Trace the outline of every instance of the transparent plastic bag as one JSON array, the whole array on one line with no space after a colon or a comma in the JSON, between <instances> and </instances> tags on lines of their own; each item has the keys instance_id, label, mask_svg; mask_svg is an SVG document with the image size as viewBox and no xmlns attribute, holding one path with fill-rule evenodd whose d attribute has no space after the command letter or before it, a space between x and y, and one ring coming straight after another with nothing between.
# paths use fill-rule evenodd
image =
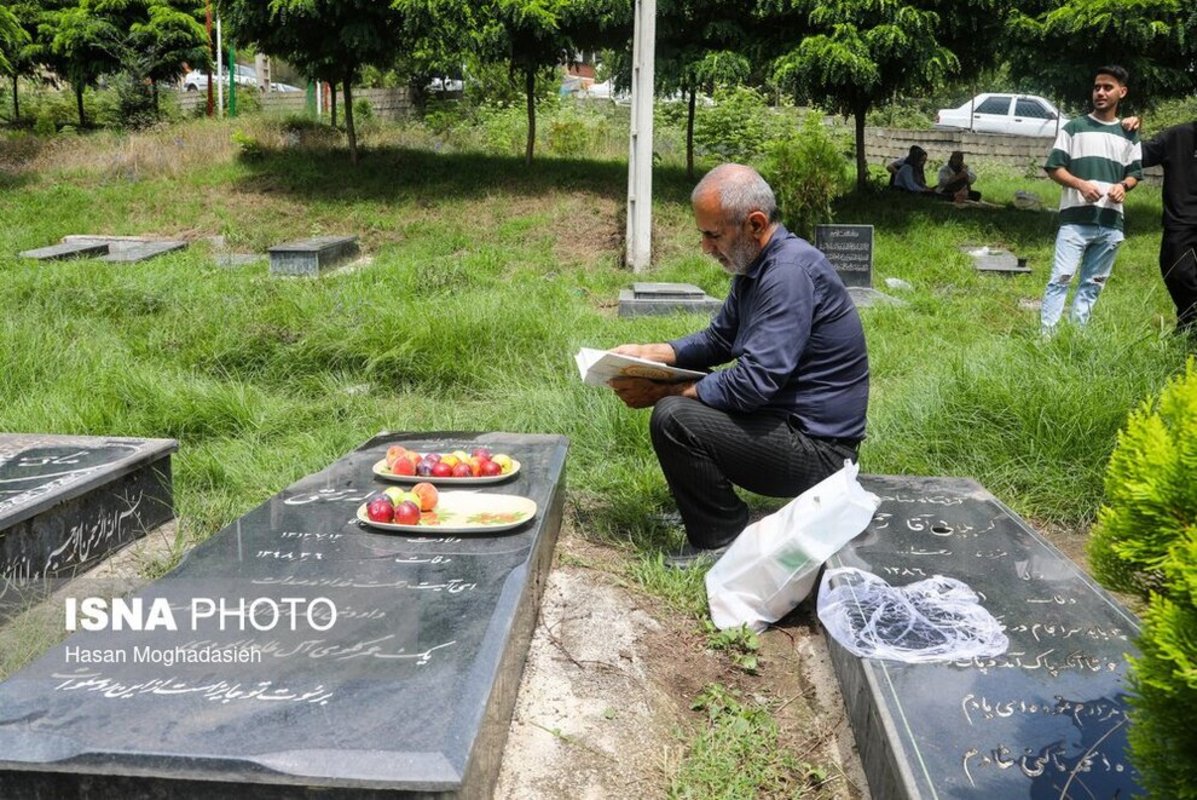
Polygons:
<instances>
[{"instance_id":1,"label":"transparent plastic bag","mask_svg":"<svg viewBox=\"0 0 1197 800\"><path fill-rule=\"evenodd\" d=\"M712 620L720 630L747 624L753 631L760 632L793 609L811 592L823 562L868 526L879 503L878 497L863 489L857 481L858 465L846 460L844 467L800 495L778 511L748 526L708 572L705 579Z\"/></svg>"},{"instance_id":2,"label":"transparent plastic bag","mask_svg":"<svg viewBox=\"0 0 1197 800\"><path fill-rule=\"evenodd\" d=\"M980 603L977 594L959 580L938 575L901 587L892 586L879 576L851 567L825 570L818 597L818 614L829 635L854 655L913 663L953 661L996 656L1006 652L1009 643L1001 625Z\"/></svg>"}]
</instances>

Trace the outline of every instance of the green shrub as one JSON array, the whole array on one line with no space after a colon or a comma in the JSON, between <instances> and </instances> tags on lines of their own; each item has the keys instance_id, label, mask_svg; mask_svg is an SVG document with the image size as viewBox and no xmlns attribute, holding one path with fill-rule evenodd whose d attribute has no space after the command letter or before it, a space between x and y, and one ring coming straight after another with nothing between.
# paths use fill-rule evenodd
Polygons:
<instances>
[{"instance_id":1,"label":"green shrub","mask_svg":"<svg viewBox=\"0 0 1197 800\"><path fill-rule=\"evenodd\" d=\"M832 202L852 188L852 175L840 144L822 123L817 114L808 114L800 129L787 137L768 141L762 172L774 190L784 222L792 230L809 239L813 234L815 226L833 219Z\"/></svg>"},{"instance_id":2,"label":"green shrub","mask_svg":"<svg viewBox=\"0 0 1197 800\"><path fill-rule=\"evenodd\" d=\"M367 98L359 98L353 101L353 107L354 117L356 122L367 122L375 117L373 106Z\"/></svg>"},{"instance_id":3,"label":"green shrub","mask_svg":"<svg viewBox=\"0 0 1197 800\"><path fill-rule=\"evenodd\" d=\"M586 113L576 108L568 107L546 119L548 150L553 154L569 157L580 157L589 153L598 137L598 129L602 122L595 115Z\"/></svg>"},{"instance_id":4,"label":"green shrub","mask_svg":"<svg viewBox=\"0 0 1197 800\"><path fill-rule=\"evenodd\" d=\"M57 130L54 120L48 113L42 113L37 115L34 123L33 130L36 135L45 137L54 136Z\"/></svg>"},{"instance_id":5,"label":"green shrub","mask_svg":"<svg viewBox=\"0 0 1197 800\"><path fill-rule=\"evenodd\" d=\"M1191 356L1182 375L1170 380L1156 400L1148 400L1131 413L1109 461L1105 482L1106 500L1100 510L1089 551L1094 573L1107 587L1137 594L1149 602L1139 640L1140 656L1132 659L1133 715L1129 736L1134 760L1152 797L1182 800L1197 798L1197 731L1191 721L1197 717L1197 364Z\"/></svg>"},{"instance_id":6,"label":"green shrub","mask_svg":"<svg viewBox=\"0 0 1197 800\"><path fill-rule=\"evenodd\" d=\"M750 161L760 153L765 141L769 112L765 99L756 89L740 86L729 89L716 91L713 106L705 106L697 110L694 125L694 139L696 148L707 154L713 154L730 161Z\"/></svg>"}]
</instances>

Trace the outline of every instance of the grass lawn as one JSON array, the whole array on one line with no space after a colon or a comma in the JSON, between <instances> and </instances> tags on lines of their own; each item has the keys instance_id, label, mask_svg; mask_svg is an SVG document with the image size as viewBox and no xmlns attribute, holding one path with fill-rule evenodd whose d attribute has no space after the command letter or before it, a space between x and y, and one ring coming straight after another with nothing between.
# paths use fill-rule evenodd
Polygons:
<instances>
[{"instance_id":1,"label":"grass lawn","mask_svg":"<svg viewBox=\"0 0 1197 800\"><path fill-rule=\"evenodd\" d=\"M665 340L699 328L705 319L692 316L622 319L615 315L618 291L635 280L688 281L722 298L728 281L717 265L702 256L687 203L691 182L668 162L655 172L655 269L636 277L620 266L627 170L622 162L542 158L529 169L520 159L395 146L369 148L357 167L318 135L289 144L276 125L250 122L191 122L143 135L0 139L0 431L178 438L174 477L181 553L302 476L320 469L381 430L553 432L570 436L568 511L580 529L646 565L678 536L654 515L671 507L647 437L648 412L627 410L610 392L581 385L571 357L578 347ZM1086 530L1101 503L1104 466L1127 412L1183 366L1186 351L1171 337L1172 307L1156 268L1160 207L1159 188L1143 186L1130 195L1127 240L1089 327L1039 339L1037 303L1050 268L1058 190L1047 181L982 168L979 190L1004 207L1019 188L1039 193L1048 211L967 208L879 193L849 197L837 206L837 222L875 225L874 285L905 302L863 310L873 376L868 439L861 452L865 472L974 477L1008 505L1035 522ZM265 263L223 268L214 263L215 236L234 252L257 252L288 239L327 234L357 234L369 265L312 280L271 278ZM15 255L78 233L186 236L193 246L143 264L33 263ZM1028 259L1034 275L1008 277L976 273L959 244L1001 245ZM683 593L701 614L701 586ZM914 288L888 289L887 278L900 278Z\"/></svg>"}]
</instances>

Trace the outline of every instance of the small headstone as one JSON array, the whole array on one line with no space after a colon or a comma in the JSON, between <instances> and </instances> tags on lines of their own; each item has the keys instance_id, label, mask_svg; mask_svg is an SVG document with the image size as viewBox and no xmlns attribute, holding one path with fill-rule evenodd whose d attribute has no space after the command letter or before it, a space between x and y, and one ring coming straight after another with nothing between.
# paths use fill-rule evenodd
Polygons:
<instances>
[{"instance_id":1,"label":"small headstone","mask_svg":"<svg viewBox=\"0 0 1197 800\"><path fill-rule=\"evenodd\" d=\"M722 301L708 295L696 285L682 283L636 282L631 290L622 290L619 297L619 316L662 315L676 313L696 313L712 315L722 306Z\"/></svg>"},{"instance_id":2,"label":"small headstone","mask_svg":"<svg viewBox=\"0 0 1197 800\"><path fill-rule=\"evenodd\" d=\"M188 244L183 241L171 241L150 241L117 245L110 245L109 254L101 258L100 261L111 262L133 263L149 259L162 254L185 248Z\"/></svg>"},{"instance_id":3,"label":"small headstone","mask_svg":"<svg viewBox=\"0 0 1197 800\"><path fill-rule=\"evenodd\" d=\"M41 248L19 252L20 257L42 260L58 260L81 257L92 257L107 254L109 250L109 243L97 242L68 242Z\"/></svg>"},{"instance_id":4,"label":"small headstone","mask_svg":"<svg viewBox=\"0 0 1197 800\"><path fill-rule=\"evenodd\" d=\"M559 435L436 433L423 436L381 434L326 468L291 485L192 550L177 568L139 593L145 619L154 607L167 607L174 622L139 630L107 624L96 630L82 628L0 686L0 786L4 800L95 797L128 800L289 800L300 797L352 800L491 797L542 590L562 520L567 440ZM521 470L508 481L476 487L480 493L530 497L538 506L533 519L505 532L383 531L365 527L354 516L359 505L384 487L371 468L396 441L423 452L485 446L519 460Z\"/></svg>"},{"instance_id":5,"label":"small headstone","mask_svg":"<svg viewBox=\"0 0 1197 800\"><path fill-rule=\"evenodd\" d=\"M815 226L815 247L825 255L835 269L846 287L872 287L873 245L873 225L826 224Z\"/></svg>"},{"instance_id":6,"label":"small headstone","mask_svg":"<svg viewBox=\"0 0 1197 800\"><path fill-rule=\"evenodd\" d=\"M916 798L1125 798L1140 795L1128 752L1127 657L1140 628L1136 618L976 482L967 479L866 476L861 483L883 500L867 530L828 561L828 567L860 567L899 587L938 575L961 580L979 595L981 604L1002 624L1010 643L1005 654L990 658L919 664L856 657L829 638L831 653L873 797L901 800Z\"/></svg>"},{"instance_id":7,"label":"small headstone","mask_svg":"<svg viewBox=\"0 0 1197 800\"><path fill-rule=\"evenodd\" d=\"M309 276L317 276L323 271L337 266L356 257L359 251L356 236L324 236L289 242L269 248L270 266L270 274Z\"/></svg>"},{"instance_id":8,"label":"small headstone","mask_svg":"<svg viewBox=\"0 0 1197 800\"><path fill-rule=\"evenodd\" d=\"M0 434L0 618L45 593L50 580L70 577L94 565L97 560L173 518L170 454L178 448L173 440L15 434Z\"/></svg>"},{"instance_id":9,"label":"small headstone","mask_svg":"<svg viewBox=\"0 0 1197 800\"><path fill-rule=\"evenodd\" d=\"M1028 273L1032 272L1025 259L1017 257L1009 251L1001 248L993 248L986 246L961 246L960 250L973 258L975 270L982 272L1013 274Z\"/></svg>"}]
</instances>

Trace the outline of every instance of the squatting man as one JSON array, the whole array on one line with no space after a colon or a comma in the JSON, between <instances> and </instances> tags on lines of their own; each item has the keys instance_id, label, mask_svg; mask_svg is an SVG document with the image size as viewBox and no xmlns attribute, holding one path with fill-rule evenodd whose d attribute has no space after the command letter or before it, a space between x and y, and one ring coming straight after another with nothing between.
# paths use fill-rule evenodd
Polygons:
<instances>
[{"instance_id":1,"label":"squatting man","mask_svg":"<svg viewBox=\"0 0 1197 800\"><path fill-rule=\"evenodd\" d=\"M706 329L667 343L620 345L614 351L700 371L733 361L733 365L691 382L667 383L640 378L616 378L609 383L629 408L653 407L650 428L654 450L680 513L689 542L665 560L668 566L685 569L703 558L716 558L747 525L750 511L733 486L773 497L794 497L852 461L864 436L868 394L868 364L865 338L857 309L835 270L821 252L783 227L772 189L751 167L726 163L709 172L694 188L691 201L704 252L716 259L732 277L727 298Z\"/></svg>"}]
</instances>

